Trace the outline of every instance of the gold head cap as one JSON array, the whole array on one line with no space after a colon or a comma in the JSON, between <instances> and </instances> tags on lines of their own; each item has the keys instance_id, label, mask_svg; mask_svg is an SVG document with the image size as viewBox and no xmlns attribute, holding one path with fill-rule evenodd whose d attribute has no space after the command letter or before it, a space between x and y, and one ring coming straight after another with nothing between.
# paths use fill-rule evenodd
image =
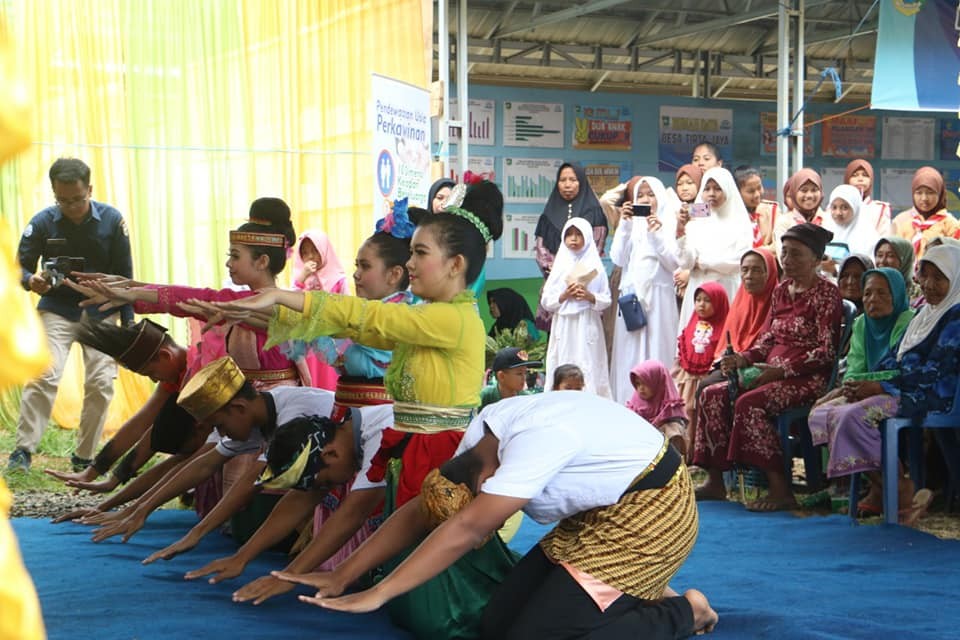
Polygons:
<instances>
[{"instance_id":1,"label":"gold head cap","mask_svg":"<svg viewBox=\"0 0 960 640\"><path fill-rule=\"evenodd\" d=\"M187 411L199 422L206 420L215 412L223 407L235 396L245 381L244 375L234 360L228 355L207 364L188 380L180 392L177 404Z\"/></svg>"}]
</instances>

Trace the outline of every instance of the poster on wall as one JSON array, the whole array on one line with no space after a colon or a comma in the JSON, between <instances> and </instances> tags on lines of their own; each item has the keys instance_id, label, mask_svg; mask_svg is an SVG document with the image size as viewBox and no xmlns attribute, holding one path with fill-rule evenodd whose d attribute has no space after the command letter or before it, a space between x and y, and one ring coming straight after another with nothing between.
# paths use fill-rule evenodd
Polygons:
<instances>
[{"instance_id":1,"label":"poster on wall","mask_svg":"<svg viewBox=\"0 0 960 640\"><path fill-rule=\"evenodd\" d=\"M559 103L517 102L506 101L504 105L503 146L510 146L549 148L564 148L564 105Z\"/></svg>"},{"instance_id":2,"label":"poster on wall","mask_svg":"<svg viewBox=\"0 0 960 640\"><path fill-rule=\"evenodd\" d=\"M828 211L830 203L827 201L833 189L844 183L846 167L827 167L820 171L822 183L823 200L821 207Z\"/></svg>"},{"instance_id":3,"label":"poster on wall","mask_svg":"<svg viewBox=\"0 0 960 640\"><path fill-rule=\"evenodd\" d=\"M545 204L556 183L557 173L563 162L563 159L543 158L503 158L503 178L501 182L503 190L505 201L511 203Z\"/></svg>"},{"instance_id":4,"label":"poster on wall","mask_svg":"<svg viewBox=\"0 0 960 640\"><path fill-rule=\"evenodd\" d=\"M729 161L732 157L733 113L731 109L709 109L671 106L660 106L660 128L658 164L659 171L670 172L676 171L679 167L690 162L695 147L704 142L710 142L718 147L721 158Z\"/></svg>"},{"instance_id":5,"label":"poster on wall","mask_svg":"<svg viewBox=\"0 0 960 640\"><path fill-rule=\"evenodd\" d=\"M409 206L424 206L430 183L430 96L427 90L384 76L372 74L373 133L372 144L374 187L374 221L383 217L389 210L389 205L396 199L409 198Z\"/></svg>"},{"instance_id":6,"label":"poster on wall","mask_svg":"<svg viewBox=\"0 0 960 640\"><path fill-rule=\"evenodd\" d=\"M468 170L472 173L478 175L487 180L496 182L495 159L493 156L471 156L468 160ZM453 180L460 182L462 176L454 169L451 176Z\"/></svg>"},{"instance_id":7,"label":"poster on wall","mask_svg":"<svg viewBox=\"0 0 960 640\"><path fill-rule=\"evenodd\" d=\"M960 169L948 169L943 171L947 200L947 209L952 212L960 210L960 195L957 194L960 189Z\"/></svg>"},{"instance_id":8,"label":"poster on wall","mask_svg":"<svg viewBox=\"0 0 960 640\"><path fill-rule=\"evenodd\" d=\"M935 120L931 118L916 118L884 117L882 122L881 145L881 158L888 159L932 160L934 155L934 136Z\"/></svg>"},{"instance_id":9,"label":"poster on wall","mask_svg":"<svg viewBox=\"0 0 960 640\"><path fill-rule=\"evenodd\" d=\"M894 214L912 207L912 181L915 169L905 168L886 168L880 170L881 183L879 200L890 203Z\"/></svg>"},{"instance_id":10,"label":"poster on wall","mask_svg":"<svg viewBox=\"0 0 960 640\"><path fill-rule=\"evenodd\" d=\"M495 101L486 99L469 99L467 128L469 132L469 145L490 146L494 144L494 135L496 119ZM449 100L451 117L460 119L458 99L454 98ZM456 144L460 139L460 129L451 127L449 131L449 143Z\"/></svg>"},{"instance_id":11,"label":"poster on wall","mask_svg":"<svg viewBox=\"0 0 960 640\"><path fill-rule=\"evenodd\" d=\"M957 150L960 145L960 120L952 119L940 121L940 160L958 160Z\"/></svg>"},{"instance_id":12,"label":"poster on wall","mask_svg":"<svg viewBox=\"0 0 960 640\"><path fill-rule=\"evenodd\" d=\"M759 115L760 119L761 135L761 145L760 154L764 156L775 156L777 152L777 114L772 112L761 112ZM814 127L804 128L804 156L810 157L814 155L813 133Z\"/></svg>"},{"instance_id":13,"label":"poster on wall","mask_svg":"<svg viewBox=\"0 0 960 640\"><path fill-rule=\"evenodd\" d=\"M583 149L617 151L629 151L631 147L631 116L630 109L625 106L606 106L574 105L574 128L572 146L576 149Z\"/></svg>"},{"instance_id":14,"label":"poster on wall","mask_svg":"<svg viewBox=\"0 0 960 640\"><path fill-rule=\"evenodd\" d=\"M501 253L503 259L534 259L534 234L540 214L526 214L506 213L504 217L504 228L501 240Z\"/></svg>"},{"instance_id":15,"label":"poster on wall","mask_svg":"<svg viewBox=\"0 0 960 640\"><path fill-rule=\"evenodd\" d=\"M824 122L821 129L822 155L826 157L847 158L875 158L876 120L875 116L842 116Z\"/></svg>"},{"instance_id":16,"label":"poster on wall","mask_svg":"<svg viewBox=\"0 0 960 640\"><path fill-rule=\"evenodd\" d=\"M621 162L617 163L589 164L584 165L584 170L590 186L598 197L607 191L629 180L631 176L631 168L632 164L629 162Z\"/></svg>"}]
</instances>

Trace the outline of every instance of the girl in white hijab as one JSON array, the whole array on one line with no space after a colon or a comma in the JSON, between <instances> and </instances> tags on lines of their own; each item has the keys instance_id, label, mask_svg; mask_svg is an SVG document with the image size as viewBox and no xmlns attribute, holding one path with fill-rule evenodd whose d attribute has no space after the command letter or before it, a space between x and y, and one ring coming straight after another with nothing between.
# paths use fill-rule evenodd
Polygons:
<instances>
[{"instance_id":1,"label":"girl in white hijab","mask_svg":"<svg viewBox=\"0 0 960 640\"><path fill-rule=\"evenodd\" d=\"M727 292L728 298L732 299L740 283L740 259L744 252L752 248L753 232L751 221L732 174L722 167L713 167L704 174L696 202L708 204L709 214L703 217L692 216L689 222L678 227L678 256L680 269L690 269L690 278L685 291L676 332L682 331L693 312L695 292L700 285L708 281L718 281Z\"/></svg>"},{"instance_id":2,"label":"girl in white hijab","mask_svg":"<svg viewBox=\"0 0 960 640\"><path fill-rule=\"evenodd\" d=\"M850 185L844 184L835 188L831 193L827 204L829 215L824 217L822 226L834 233L832 243L846 243L849 247L850 253L871 256L880 237L874 223L865 216L859 215L862 208L862 198L858 189Z\"/></svg>"},{"instance_id":3,"label":"girl in white hijab","mask_svg":"<svg viewBox=\"0 0 960 640\"><path fill-rule=\"evenodd\" d=\"M635 391L630 378L630 370L641 361L657 360L669 369L673 362L676 349L678 314L675 299L673 272L678 268L676 234L677 215L681 202L675 193L666 189L660 180L652 177L635 176L626 184L625 201L611 247L612 262L623 269L620 285L620 295L636 294L645 312L647 326L629 332L621 313L616 314L610 360L610 379L614 400L621 404L631 399ZM650 217L641 217L633 205L650 205Z\"/></svg>"},{"instance_id":4,"label":"girl in white hijab","mask_svg":"<svg viewBox=\"0 0 960 640\"><path fill-rule=\"evenodd\" d=\"M560 365L574 363L584 371L584 389L605 397L610 397L606 347L600 313L612 303L606 272L595 243L591 223L582 218L574 217L567 221L561 232L561 240L552 269L545 284L541 300L543 307L554 314L548 346L546 362L546 379L551 380L555 369Z\"/></svg>"}]
</instances>

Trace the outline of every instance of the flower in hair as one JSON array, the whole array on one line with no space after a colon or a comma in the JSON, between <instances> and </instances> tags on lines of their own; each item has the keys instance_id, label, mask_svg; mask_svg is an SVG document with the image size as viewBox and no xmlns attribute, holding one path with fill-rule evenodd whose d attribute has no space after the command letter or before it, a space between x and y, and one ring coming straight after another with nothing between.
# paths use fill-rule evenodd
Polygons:
<instances>
[{"instance_id":1,"label":"flower in hair","mask_svg":"<svg viewBox=\"0 0 960 640\"><path fill-rule=\"evenodd\" d=\"M388 233L394 237L401 239L408 239L412 237L415 226L408 216L408 198L404 198L399 200L395 200L390 206L390 210L385 217L376 223L376 231Z\"/></svg>"},{"instance_id":2,"label":"flower in hair","mask_svg":"<svg viewBox=\"0 0 960 640\"><path fill-rule=\"evenodd\" d=\"M485 174L478 174L467 170L464 174L462 180L464 184L469 185L474 185L483 182L488 179Z\"/></svg>"}]
</instances>

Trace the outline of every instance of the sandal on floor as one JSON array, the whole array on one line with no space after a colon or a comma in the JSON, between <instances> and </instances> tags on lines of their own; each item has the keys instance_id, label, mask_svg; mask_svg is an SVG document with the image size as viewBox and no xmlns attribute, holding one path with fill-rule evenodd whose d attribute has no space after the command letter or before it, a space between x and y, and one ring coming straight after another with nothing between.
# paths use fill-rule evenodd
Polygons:
<instances>
[{"instance_id":1,"label":"sandal on floor","mask_svg":"<svg viewBox=\"0 0 960 640\"><path fill-rule=\"evenodd\" d=\"M785 500L781 500L759 499L746 504L745 507L748 511L755 512L766 512L791 511L800 507L795 499Z\"/></svg>"},{"instance_id":2,"label":"sandal on floor","mask_svg":"<svg viewBox=\"0 0 960 640\"><path fill-rule=\"evenodd\" d=\"M913 526L920 518L924 516L933 500L933 493L928 489L921 489L914 494L911 506L900 510L898 514L898 523L905 526Z\"/></svg>"}]
</instances>

